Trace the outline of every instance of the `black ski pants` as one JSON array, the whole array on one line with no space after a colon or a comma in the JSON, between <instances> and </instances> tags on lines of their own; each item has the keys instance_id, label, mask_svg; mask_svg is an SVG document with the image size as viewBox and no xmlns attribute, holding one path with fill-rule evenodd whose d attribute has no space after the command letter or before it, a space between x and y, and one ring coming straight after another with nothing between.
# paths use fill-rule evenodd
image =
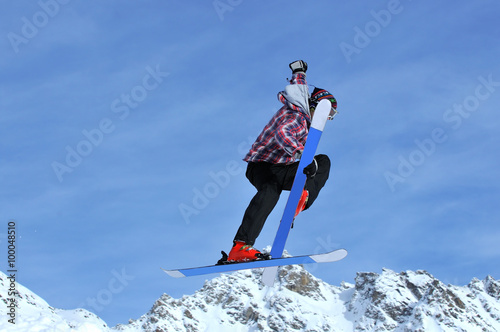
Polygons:
<instances>
[{"instance_id":1,"label":"black ski pants","mask_svg":"<svg viewBox=\"0 0 500 332\"><path fill-rule=\"evenodd\" d=\"M287 165L281 164L275 164L264 162L249 162L247 167L246 176L257 191L246 210L241 224L233 241L242 241L250 245L254 245L256 239L259 235L264 225L267 218L274 208L278 201L283 190L290 191L297 171L299 162ZM312 205L328 178L331 164L327 155L317 155L315 158L318 164L318 169L314 177L306 181L305 189L309 191L309 197L305 208L307 209Z\"/></svg>"}]
</instances>

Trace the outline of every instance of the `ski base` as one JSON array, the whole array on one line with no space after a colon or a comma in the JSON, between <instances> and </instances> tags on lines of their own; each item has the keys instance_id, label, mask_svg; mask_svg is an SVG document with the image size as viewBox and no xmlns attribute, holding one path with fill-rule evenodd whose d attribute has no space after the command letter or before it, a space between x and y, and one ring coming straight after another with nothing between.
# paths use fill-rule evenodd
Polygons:
<instances>
[{"instance_id":1,"label":"ski base","mask_svg":"<svg viewBox=\"0 0 500 332\"><path fill-rule=\"evenodd\" d=\"M173 270L167 270L162 268L168 275L177 278L201 275L234 271L249 269L282 266L300 264L322 263L339 261L347 256L347 251L344 249L338 249L327 253L279 258L238 263L205 266L201 267L189 268Z\"/></svg>"}]
</instances>

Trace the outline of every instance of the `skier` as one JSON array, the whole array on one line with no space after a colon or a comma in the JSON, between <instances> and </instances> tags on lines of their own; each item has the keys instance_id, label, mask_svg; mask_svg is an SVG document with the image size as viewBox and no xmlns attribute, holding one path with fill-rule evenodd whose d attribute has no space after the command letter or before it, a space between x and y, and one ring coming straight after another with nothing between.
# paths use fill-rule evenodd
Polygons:
<instances>
[{"instance_id":1,"label":"skier","mask_svg":"<svg viewBox=\"0 0 500 332\"><path fill-rule=\"evenodd\" d=\"M260 134L243 160L247 162L246 176L257 191L246 210L241 224L233 240L233 246L226 261L233 262L239 262L250 261L266 257L261 252L253 247L256 239L260 233L268 216L276 205L283 190L291 190L295 175L297 171L300 157L303 151L309 129L315 108L320 100L326 99L330 100L332 107L329 119L333 119L336 113L337 103L333 95L326 90L315 87L311 95L306 80L307 63L301 59L288 64L293 73L289 84L284 90L278 93L278 98L284 105L272 118ZM315 156L313 162L304 168L303 172L307 177L306 184L301 196L295 215L311 206L329 177L330 163L328 156L319 154Z\"/></svg>"}]
</instances>

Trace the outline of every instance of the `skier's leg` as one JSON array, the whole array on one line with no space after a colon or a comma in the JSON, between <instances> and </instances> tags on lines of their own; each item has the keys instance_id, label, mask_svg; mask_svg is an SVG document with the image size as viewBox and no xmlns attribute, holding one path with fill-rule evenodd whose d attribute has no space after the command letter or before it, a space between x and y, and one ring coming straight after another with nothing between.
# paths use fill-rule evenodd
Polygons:
<instances>
[{"instance_id":1,"label":"skier's leg","mask_svg":"<svg viewBox=\"0 0 500 332\"><path fill-rule=\"evenodd\" d=\"M318 168L314 177L306 181L305 189L309 192L305 209L309 208L317 197L320 191L325 184L329 177L329 175L331 164L329 157L322 154L320 154L314 157L318 165ZM277 177L282 189L285 190L291 190L295 177L298 168L299 162L296 162L292 164L284 166L280 166L281 172L274 172L280 174Z\"/></svg>"},{"instance_id":2,"label":"skier's leg","mask_svg":"<svg viewBox=\"0 0 500 332\"><path fill-rule=\"evenodd\" d=\"M271 169L271 164L265 163L249 163L246 174L251 183L256 187L258 191L251 201L246 210L241 224L233 241L242 241L252 246L260 233L269 214L271 213L279 199L281 190L276 178Z\"/></svg>"},{"instance_id":3,"label":"skier's leg","mask_svg":"<svg viewBox=\"0 0 500 332\"><path fill-rule=\"evenodd\" d=\"M325 184L328 179L330 170L331 164L329 157L325 155L322 154L315 156L315 158L318 164L318 168L316 173L314 177L306 181L306 188L309 193L309 195L305 209L308 209L313 203L319 194L320 191Z\"/></svg>"},{"instance_id":4,"label":"skier's leg","mask_svg":"<svg viewBox=\"0 0 500 332\"><path fill-rule=\"evenodd\" d=\"M279 180L282 185L283 190L285 190L290 191L293 185L293 184L296 174L298 167L299 163L298 161L289 165L281 166L282 170L280 173Z\"/></svg>"}]
</instances>

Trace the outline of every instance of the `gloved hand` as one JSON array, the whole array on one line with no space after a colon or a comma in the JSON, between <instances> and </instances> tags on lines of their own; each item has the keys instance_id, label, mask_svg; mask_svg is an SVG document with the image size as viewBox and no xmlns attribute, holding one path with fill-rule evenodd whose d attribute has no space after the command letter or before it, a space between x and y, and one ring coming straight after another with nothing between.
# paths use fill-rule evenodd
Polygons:
<instances>
[{"instance_id":1,"label":"gloved hand","mask_svg":"<svg viewBox=\"0 0 500 332\"><path fill-rule=\"evenodd\" d=\"M313 159L313 160L308 166L304 167L303 172L307 177L307 179L315 178L314 177L318 169L318 165L316 159Z\"/></svg>"},{"instance_id":2,"label":"gloved hand","mask_svg":"<svg viewBox=\"0 0 500 332\"><path fill-rule=\"evenodd\" d=\"M308 67L306 62L302 60L298 60L289 64L290 69L292 70L292 74L294 74L297 72L306 72Z\"/></svg>"},{"instance_id":3,"label":"gloved hand","mask_svg":"<svg viewBox=\"0 0 500 332\"><path fill-rule=\"evenodd\" d=\"M296 152L294 156L295 160L300 160L303 153L303 150L300 150Z\"/></svg>"}]
</instances>

